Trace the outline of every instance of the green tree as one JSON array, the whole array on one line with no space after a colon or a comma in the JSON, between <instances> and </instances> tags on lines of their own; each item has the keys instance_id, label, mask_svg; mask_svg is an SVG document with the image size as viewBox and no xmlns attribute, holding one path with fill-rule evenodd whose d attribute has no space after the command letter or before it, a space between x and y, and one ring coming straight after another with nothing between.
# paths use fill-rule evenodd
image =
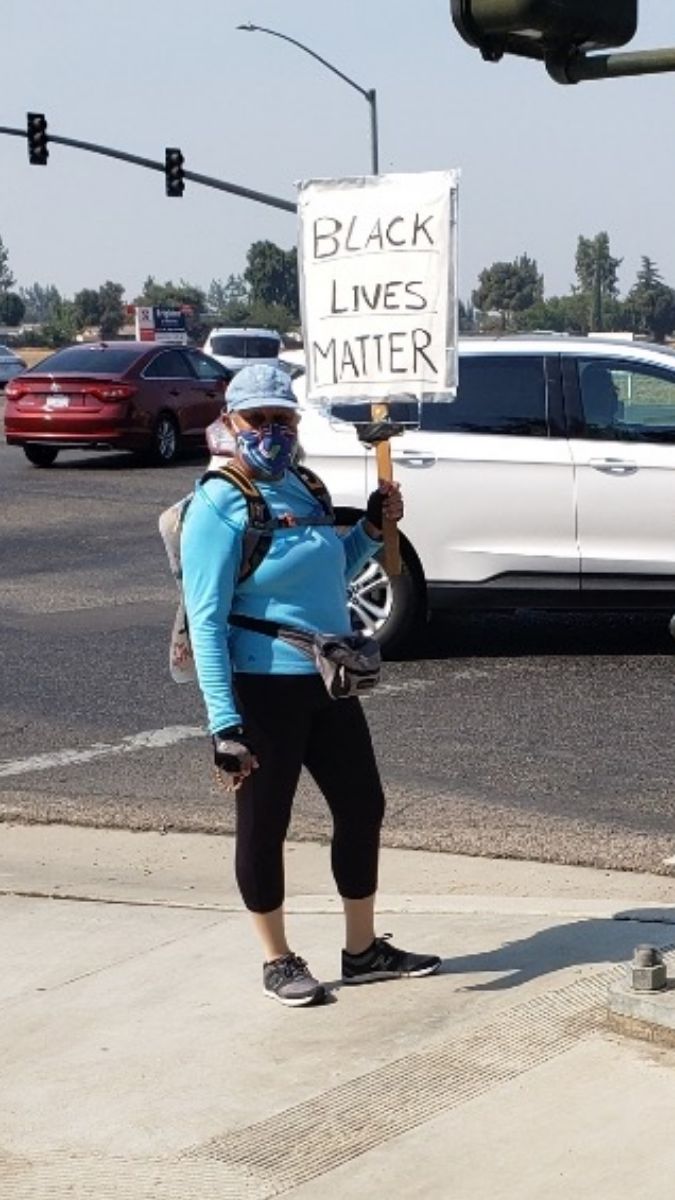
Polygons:
<instances>
[{"instance_id":1,"label":"green tree","mask_svg":"<svg viewBox=\"0 0 675 1200\"><path fill-rule=\"evenodd\" d=\"M73 342L78 332L78 327L74 305L72 301L62 299L59 303L50 319L43 327L43 338L47 345L55 348Z\"/></svg>"},{"instance_id":2,"label":"green tree","mask_svg":"<svg viewBox=\"0 0 675 1200\"><path fill-rule=\"evenodd\" d=\"M592 310L589 305L587 296L577 291L563 297L551 297L516 315L515 322L516 328L523 330L547 330L585 335L594 327L592 323ZM603 329L608 330L620 330L627 328L625 306L619 299L607 298L603 303Z\"/></svg>"},{"instance_id":3,"label":"green tree","mask_svg":"<svg viewBox=\"0 0 675 1200\"><path fill-rule=\"evenodd\" d=\"M544 277L539 273L536 261L524 254L511 262L495 262L479 274L479 285L472 295L472 303L482 311L498 311L501 315L502 328L506 328L513 320L513 315L531 307L543 298Z\"/></svg>"},{"instance_id":4,"label":"green tree","mask_svg":"<svg viewBox=\"0 0 675 1200\"><path fill-rule=\"evenodd\" d=\"M98 327L102 339L107 340L115 338L124 322L125 316L123 301L124 289L123 285L111 281L107 281L97 289L85 288L76 294L73 301L74 318L79 330L91 327Z\"/></svg>"},{"instance_id":5,"label":"green tree","mask_svg":"<svg viewBox=\"0 0 675 1200\"><path fill-rule=\"evenodd\" d=\"M553 297L539 301L529 308L518 314L515 322L518 329L525 330L549 330L558 332L585 334L589 331L589 313L586 299L581 294L575 293L567 296Z\"/></svg>"},{"instance_id":6,"label":"green tree","mask_svg":"<svg viewBox=\"0 0 675 1200\"><path fill-rule=\"evenodd\" d=\"M609 234L604 230L592 238L586 238L580 235L578 239L575 261L575 269L580 291L591 295L599 277L603 296L618 297L618 270L623 260L613 257L610 252Z\"/></svg>"},{"instance_id":7,"label":"green tree","mask_svg":"<svg viewBox=\"0 0 675 1200\"><path fill-rule=\"evenodd\" d=\"M219 316L225 315L234 305L243 308L248 307L248 289L242 275L230 274L225 282L220 279L212 279L207 295L207 308L210 313Z\"/></svg>"},{"instance_id":8,"label":"green tree","mask_svg":"<svg viewBox=\"0 0 675 1200\"><path fill-rule=\"evenodd\" d=\"M247 253L247 264L244 274L244 279L249 286L251 302L269 305L278 304L289 310L297 320L299 316L299 299L297 253L295 248L285 251L271 241L258 241L251 245Z\"/></svg>"},{"instance_id":9,"label":"green tree","mask_svg":"<svg viewBox=\"0 0 675 1200\"><path fill-rule=\"evenodd\" d=\"M20 295L15 292L8 291L4 293L0 294L0 323L9 326L17 326L22 322L25 311L25 306Z\"/></svg>"},{"instance_id":10,"label":"green tree","mask_svg":"<svg viewBox=\"0 0 675 1200\"><path fill-rule=\"evenodd\" d=\"M9 267L9 252L0 236L0 294L10 291L16 281Z\"/></svg>"},{"instance_id":11,"label":"green tree","mask_svg":"<svg viewBox=\"0 0 675 1200\"><path fill-rule=\"evenodd\" d=\"M251 305L246 321L251 326L276 330L282 334L293 328L297 328L298 322L298 316L283 305L277 304L267 304L258 302Z\"/></svg>"},{"instance_id":12,"label":"green tree","mask_svg":"<svg viewBox=\"0 0 675 1200\"><path fill-rule=\"evenodd\" d=\"M73 311L75 320L79 329L98 326L101 318L101 307L99 289L86 288L79 291L73 298Z\"/></svg>"},{"instance_id":13,"label":"green tree","mask_svg":"<svg viewBox=\"0 0 675 1200\"><path fill-rule=\"evenodd\" d=\"M608 301L618 299L618 270L623 260L611 256L609 236L605 230L590 238L579 235L575 259L575 267L578 283L578 289L586 298L589 309L589 320L591 329L601 330L611 327L611 319L608 324Z\"/></svg>"},{"instance_id":14,"label":"green tree","mask_svg":"<svg viewBox=\"0 0 675 1200\"><path fill-rule=\"evenodd\" d=\"M654 341L661 342L675 330L675 291L664 283L655 263L648 256L643 256L641 267L637 274L636 282L629 292L626 301L627 324L636 332L646 332Z\"/></svg>"},{"instance_id":15,"label":"green tree","mask_svg":"<svg viewBox=\"0 0 675 1200\"><path fill-rule=\"evenodd\" d=\"M52 285L43 286L36 282L27 288L22 288L18 291L25 305L25 319L27 323L38 324L50 321L62 299L58 290Z\"/></svg>"},{"instance_id":16,"label":"green tree","mask_svg":"<svg viewBox=\"0 0 675 1200\"><path fill-rule=\"evenodd\" d=\"M103 340L110 340L116 338L125 320L125 310L123 302L124 290L123 285L107 280L99 289L98 293L100 309L99 323L100 327L100 335Z\"/></svg>"}]
</instances>

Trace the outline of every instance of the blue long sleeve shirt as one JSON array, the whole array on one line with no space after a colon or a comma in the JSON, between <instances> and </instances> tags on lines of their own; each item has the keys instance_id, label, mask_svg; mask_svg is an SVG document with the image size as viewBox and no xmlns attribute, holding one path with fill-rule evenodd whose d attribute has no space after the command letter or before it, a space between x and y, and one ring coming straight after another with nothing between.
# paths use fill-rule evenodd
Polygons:
<instances>
[{"instance_id":1,"label":"blue long sleeve shirt","mask_svg":"<svg viewBox=\"0 0 675 1200\"><path fill-rule=\"evenodd\" d=\"M330 525L287 526L275 530L269 552L250 577L239 584L244 538L248 525L247 504L239 491L225 480L213 479L197 486L186 515L181 541L184 597L199 684L204 697L211 733L241 722L232 687L233 673L278 674L316 674L314 661L282 640L227 624L230 614L246 615L292 625L315 632L345 634L352 630L347 603L347 583L382 544L368 536L361 521L341 537ZM274 518L290 512L299 517L324 516L322 506L290 471L278 482L255 481Z\"/></svg>"}]
</instances>

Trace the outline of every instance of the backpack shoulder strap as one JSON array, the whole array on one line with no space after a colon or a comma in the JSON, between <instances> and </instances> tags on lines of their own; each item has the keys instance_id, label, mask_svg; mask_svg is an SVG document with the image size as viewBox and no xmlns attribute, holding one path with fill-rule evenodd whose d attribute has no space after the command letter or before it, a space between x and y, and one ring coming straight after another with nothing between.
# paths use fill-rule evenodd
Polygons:
<instances>
[{"instance_id":1,"label":"backpack shoulder strap","mask_svg":"<svg viewBox=\"0 0 675 1200\"><path fill-rule=\"evenodd\" d=\"M330 494L325 484L316 474L303 464L294 464L291 469L294 475L302 482L312 495L321 505L326 515L334 522L334 513Z\"/></svg>"},{"instance_id":2,"label":"backpack shoulder strap","mask_svg":"<svg viewBox=\"0 0 675 1200\"><path fill-rule=\"evenodd\" d=\"M247 528L245 532L241 567L237 582L242 582L251 576L263 560L270 548L276 523L272 518L268 505L254 482L233 463L207 472L201 477L201 484L214 477L229 483L237 489L243 497L247 506Z\"/></svg>"}]
</instances>

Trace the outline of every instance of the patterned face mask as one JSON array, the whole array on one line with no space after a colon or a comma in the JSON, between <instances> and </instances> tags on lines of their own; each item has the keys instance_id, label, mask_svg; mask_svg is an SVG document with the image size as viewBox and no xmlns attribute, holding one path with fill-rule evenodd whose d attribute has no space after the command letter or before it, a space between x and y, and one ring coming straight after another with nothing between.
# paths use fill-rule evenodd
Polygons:
<instances>
[{"instance_id":1,"label":"patterned face mask","mask_svg":"<svg viewBox=\"0 0 675 1200\"><path fill-rule=\"evenodd\" d=\"M297 434L295 430L283 425L273 423L260 430L238 431L236 435L237 448L242 459L255 471L266 478L273 479L280 478L291 464L297 445Z\"/></svg>"}]
</instances>

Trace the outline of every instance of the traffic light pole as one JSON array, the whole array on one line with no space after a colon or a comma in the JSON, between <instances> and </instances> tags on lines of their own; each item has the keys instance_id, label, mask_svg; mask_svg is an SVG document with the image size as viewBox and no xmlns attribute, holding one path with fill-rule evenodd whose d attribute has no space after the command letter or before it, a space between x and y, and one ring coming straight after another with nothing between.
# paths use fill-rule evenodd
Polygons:
<instances>
[{"instance_id":1,"label":"traffic light pole","mask_svg":"<svg viewBox=\"0 0 675 1200\"><path fill-rule=\"evenodd\" d=\"M183 169L183 175L186 180L217 190L231 194L288 212L293 213L297 211L296 203L206 175ZM46 142L63 145L123 161L165 174L166 163L139 156L98 144L49 133ZM0 126L0 134L27 139L28 135L25 129Z\"/></svg>"}]
</instances>

